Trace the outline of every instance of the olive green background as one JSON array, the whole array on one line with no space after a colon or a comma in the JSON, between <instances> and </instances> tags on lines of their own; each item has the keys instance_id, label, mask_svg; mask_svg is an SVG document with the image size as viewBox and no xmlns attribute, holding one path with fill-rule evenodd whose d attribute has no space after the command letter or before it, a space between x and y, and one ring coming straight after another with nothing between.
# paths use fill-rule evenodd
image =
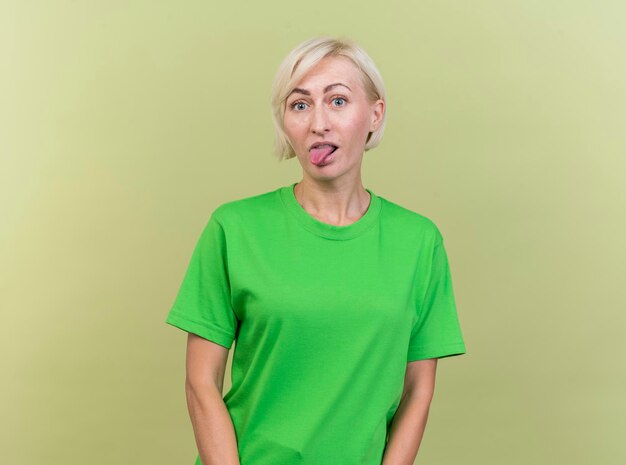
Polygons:
<instances>
[{"instance_id":1,"label":"olive green background","mask_svg":"<svg viewBox=\"0 0 626 465\"><path fill-rule=\"evenodd\" d=\"M364 154L363 183L378 194L434 219L445 237L468 354L439 362L437 388L417 464L621 464L626 462L625 278L626 274L626 135L626 5L617 1L447 1L320 2L28 1L0 2L0 283L2 372L0 450L6 464L193 464L196 451L184 395L185 333L164 324L199 234L213 209L222 202L266 192L300 179L301 170L296 158L279 164L272 154L273 131L269 105L270 85L279 62L299 42L319 34L343 35L360 42L378 65L387 86L387 129L380 147Z\"/></svg>"}]
</instances>

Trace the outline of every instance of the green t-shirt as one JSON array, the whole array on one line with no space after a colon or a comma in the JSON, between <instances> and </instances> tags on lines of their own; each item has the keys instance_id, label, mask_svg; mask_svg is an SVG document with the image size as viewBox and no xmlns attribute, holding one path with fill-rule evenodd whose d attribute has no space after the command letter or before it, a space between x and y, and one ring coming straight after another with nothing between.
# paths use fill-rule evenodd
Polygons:
<instances>
[{"instance_id":1,"label":"green t-shirt","mask_svg":"<svg viewBox=\"0 0 626 465\"><path fill-rule=\"evenodd\" d=\"M165 322L228 348L235 342L232 365L232 388L223 396L235 428L241 465L381 465L390 423L401 399L407 362L464 354L465 347L458 319L446 251L439 230L431 220L372 193L369 208L358 221L343 227L321 222L305 211L294 196L294 183L263 194L223 203L213 211L197 242L175 302Z\"/></svg>"}]
</instances>

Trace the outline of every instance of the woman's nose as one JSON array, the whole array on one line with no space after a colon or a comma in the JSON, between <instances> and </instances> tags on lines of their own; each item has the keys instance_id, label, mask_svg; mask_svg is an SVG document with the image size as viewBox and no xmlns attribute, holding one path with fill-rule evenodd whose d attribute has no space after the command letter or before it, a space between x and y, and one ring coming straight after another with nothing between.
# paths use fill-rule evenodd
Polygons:
<instances>
[{"instance_id":1,"label":"woman's nose","mask_svg":"<svg viewBox=\"0 0 626 465\"><path fill-rule=\"evenodd\" d=\"M330 128L330 122L327 114L325 108L321 107L314 108L313 115L311 121L311 130L316 133L320 133L328 131Z\"/></svg>"}]
</instances>

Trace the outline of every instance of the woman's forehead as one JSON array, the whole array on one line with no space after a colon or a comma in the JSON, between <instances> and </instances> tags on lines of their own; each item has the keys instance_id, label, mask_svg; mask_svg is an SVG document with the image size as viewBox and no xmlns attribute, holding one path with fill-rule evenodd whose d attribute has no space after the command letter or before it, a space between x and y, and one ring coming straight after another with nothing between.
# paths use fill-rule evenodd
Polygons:
<instances>
[{"instance_id":1,"label":"woman's forehead","mask_svg":"<svg viewBox=\"0 0 626 465\"><path fill-rule=\"evenodd\" d=\"M304 76L301 79L296 86L297 89L309 91L311 90L325 92L332 90L332 85L337 88L347 89L354 92L360 84L359 77L359 70L350 60L339 57L327 57L323 59ZM334 86L339 83L343 86Z\"/></svg>"},{"instance_id":2,"label":"woman's forehead","mask_svg":"<svg viewBox=\"0 0 626 465\"><path fill-rule=\"evenodd\" d=\"M316 75L325 75L329 74L334 75L358 75L358 70L352 61L344 57L326 57L321 60L312 68L308 72L305 76Z\"/></svg>"}]
</instances>

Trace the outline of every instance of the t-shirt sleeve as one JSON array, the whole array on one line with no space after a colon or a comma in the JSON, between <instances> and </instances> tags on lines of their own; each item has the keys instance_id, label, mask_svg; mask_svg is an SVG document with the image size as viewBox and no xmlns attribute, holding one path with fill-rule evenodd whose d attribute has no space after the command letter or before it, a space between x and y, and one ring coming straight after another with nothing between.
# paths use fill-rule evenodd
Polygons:
<instances>
[{"instance_id":1,"label":"t-shirt sleeve","mask_svg":"<svg viewBox=\"0 0 626 465\"><path fill-rule=\"evenodd\" d=\"M236 336L238 321L232 307L228 269L226 240L224 228L217 218L214 211L204 228L196 244L178 293L165 321L166 323L181 329L198 335L225 347L230 348Z\"/></svg>"},{"instance_id":2,"label":"t-shirt sleeve","mask_svg":"<svg viewBox=\"0 0 626 465\"><path fill-rule=\"evenodd\" d=\"M407 362L435 358L440 358L464 354L466 350L458 318L447 254L440 233L437 231L429 267L426 268L427 282L426 289L422 303L418 310L418 316L411 333Z\"/></svg>"}]
</instances>

